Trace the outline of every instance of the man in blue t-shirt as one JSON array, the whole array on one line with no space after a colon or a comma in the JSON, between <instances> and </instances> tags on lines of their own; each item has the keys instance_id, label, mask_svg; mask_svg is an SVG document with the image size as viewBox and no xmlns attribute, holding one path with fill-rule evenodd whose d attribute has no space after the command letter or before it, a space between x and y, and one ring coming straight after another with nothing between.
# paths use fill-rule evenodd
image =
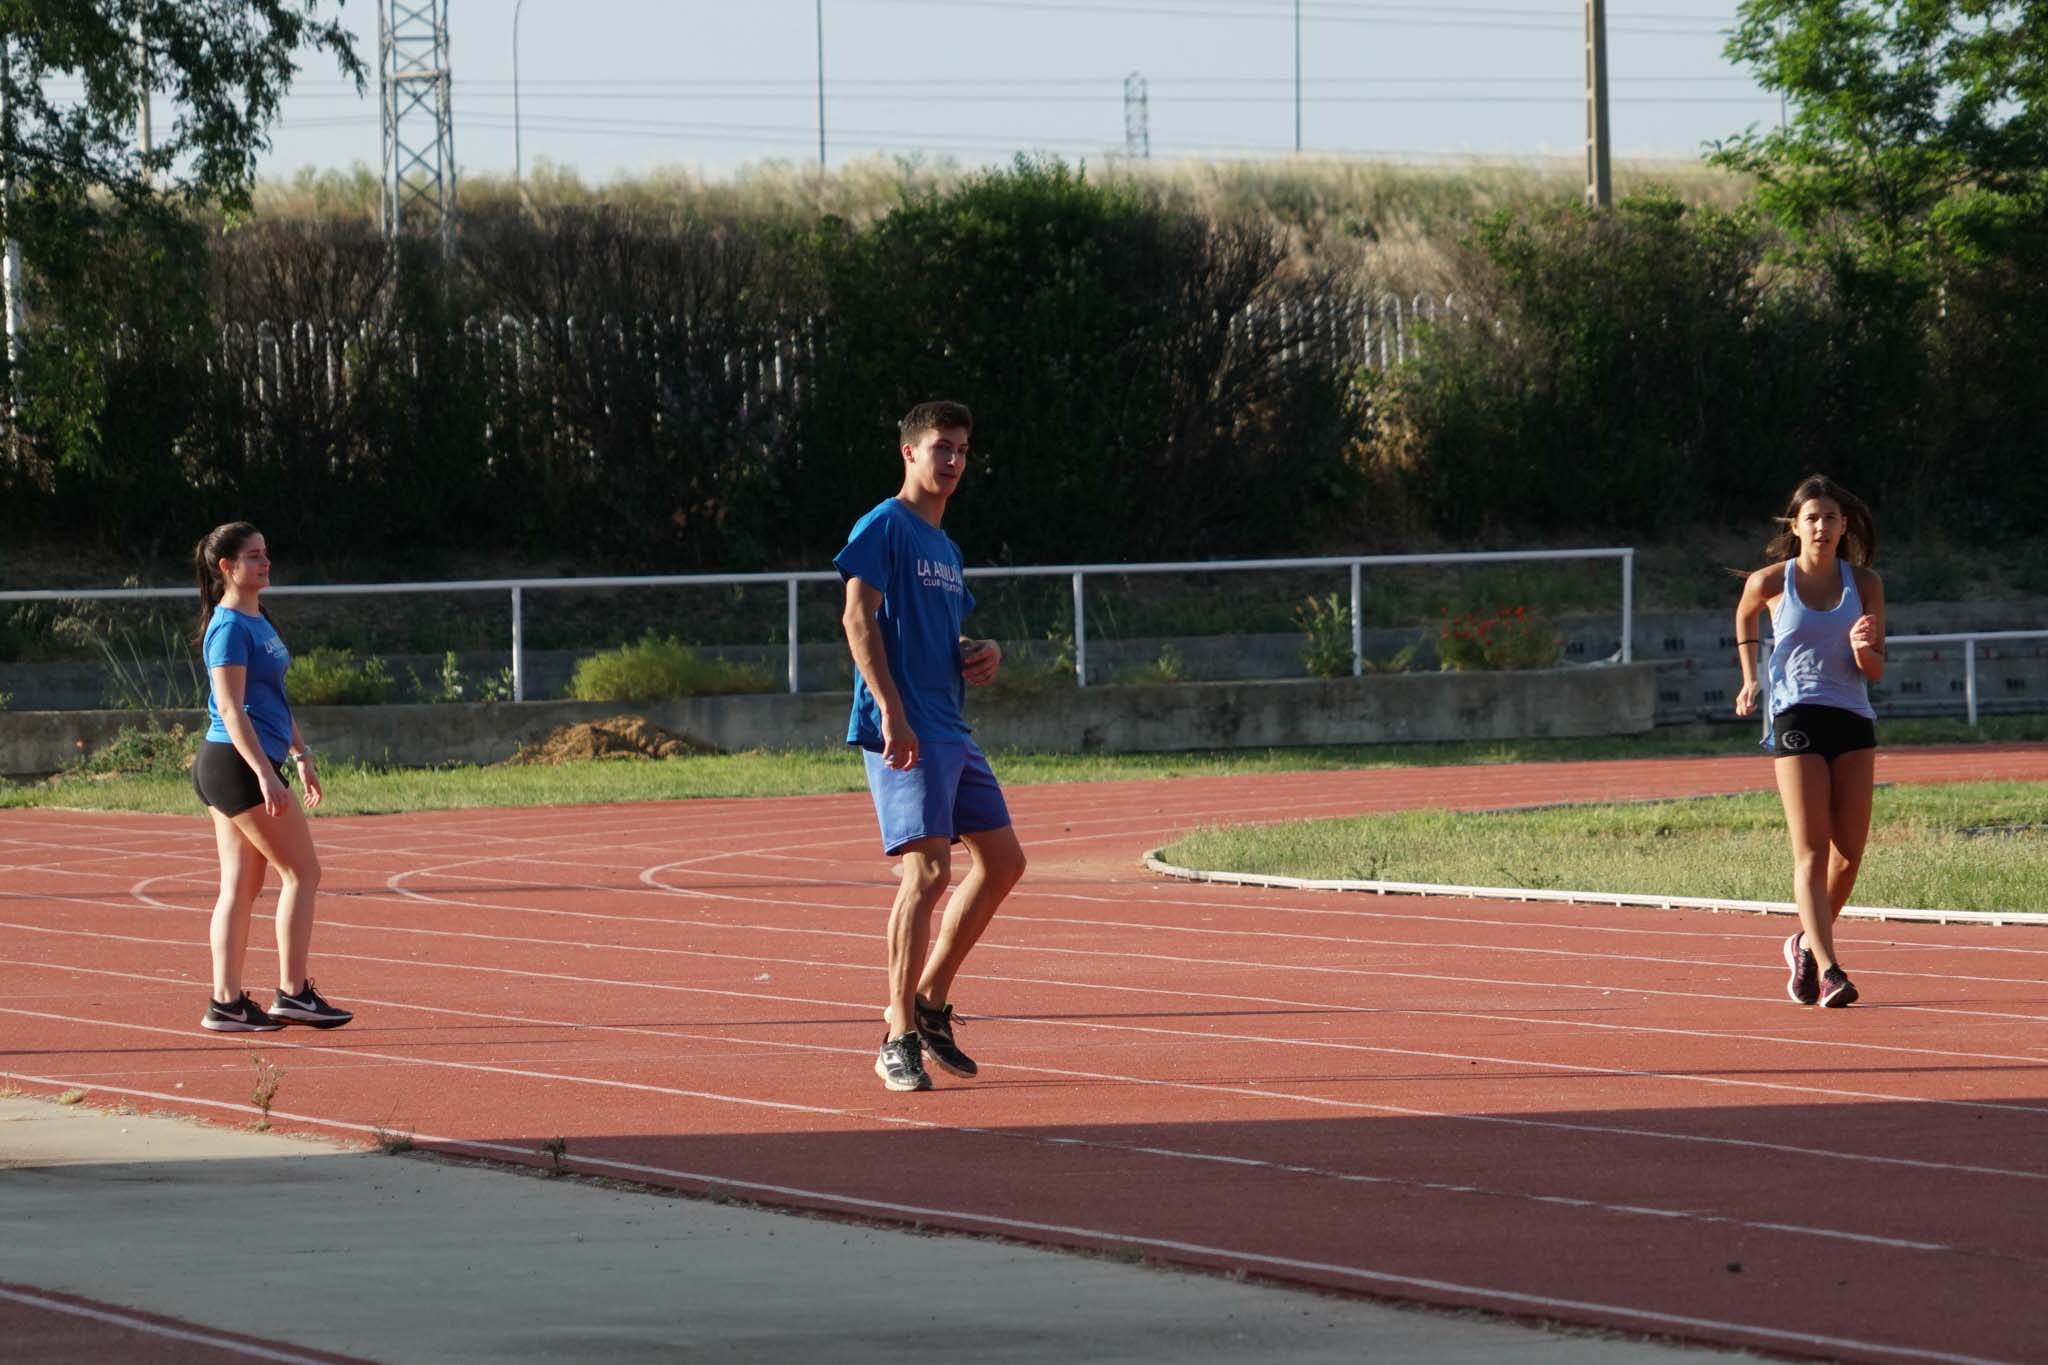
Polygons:
<instances>
[{"instance_id":1,"label":"man in blue t-shirt","mask_svg":"<svg viewBox=\"0 0 2048 1365\"><path fill-rule=\"evenodd\" d=\"M877 1073L891 1091L930 1089L923 1052L952 1074L971 1078L978 1067L955 1043L950 988L963 962L1026 867L998 782L961 715L965 686L992 682L1002 657L994 640L969 640L959 627L972 605L959 548L939 528L947 503L965 472L972 426L969 409L955 402L928 402L913 408L899 426L902 488L859 520L835 561L847 589L843 623L857 672L847 742L862 751L886 854L901 857L901 880L887 928L889 993ZM973 862L932 934L932 913L950 880L952 843L965 843Z\"/></svg>"}]
</instances>

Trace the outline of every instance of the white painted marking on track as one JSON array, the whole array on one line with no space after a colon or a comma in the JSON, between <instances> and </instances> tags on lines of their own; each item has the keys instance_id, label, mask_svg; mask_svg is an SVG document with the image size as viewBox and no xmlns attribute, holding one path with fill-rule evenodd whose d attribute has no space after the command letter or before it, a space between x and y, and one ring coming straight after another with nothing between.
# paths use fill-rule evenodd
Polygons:
<instances>
[{"instance_id":1,"label":"white painted marking on track","mask_svg":"<svg viewBox=\"0 0 2048 1365\"><path fill-rule=\"evenodd\" d=\"M1621 1136L1786 1153L1832 1160L2048 1182L2048 1173L1848 1151L1835 1148L1808 1148L1790 1144L1584 1123L1488 1114L1480 1115L1329 1097L1262 1087L1241 1086L1023 1065L1006 1069L1085 1080L1254 1098L1266 1103L1290 1103L1324 1109ZM417 969L434 969L566 982L573 984L812 1006L840 1007L869 1014L872 1003L582 976L569 974L328 952L330 958ZM1218 1035L1174 1030L1143 1030L1127 1023L1103 1025L1085 1021L1011 1019L1007 1022L1110 1030L1167 1033L1187 1043L1211 1039ZM0 958L0 964L89 973L105 970ZM1848 1094L1908 1104L1922 1102L1910 1097ZM158 944L170 942L113 935L82 935ZM1998 1110L2011 1108L1986 1101L1969 1107ZM720 1035L726 1041L749 1045L757 1041ZM46 930L50 933L77 935L78 931ZM1665 1079L1693 1079L1683 1074ZM34 1013L0 1009L0 1013ZM1544 1063L1532 1062L1527 1066L1544 1067Z\"/></svg>"},{"instance_id":2,"label":"white painted marking on track","mask_svg":"<svg viewBox=\"0 0 2048 1365\"><path fill-rule=\"evenodd\" d=\"M1055 1136L1009 1128L944 1123L821 1105L775 1104L777 1108L818 1116L1050 1146L1139 1155L1172 1162L1221 1165L1325 1181L1521 1202L1605 1214L1740 1228L1927 1253L1971 1254L1951 1244L1854 1232L1810 1224L1781 1224L1695 1210L1621 1204L1584 1197L1369 1173L1091 1137ZM354 1003L469 1018L490 1018L522 1025L702 1042L733 1043L730 1035L636 1026L602 1025L358 998ZM749 1098L653 1086L565 1072L510 1071L494 1065L433 1059L422 1064L540 1077L571 1083L660 1092L733 1104L763 1103ZM756 1046L867 1059L870 1050L810 1044L761 1042ZM348 1058L397 1059L351 1047L298 1044L294 1050L333 1052ZM1126 1079L1058 1068L1023 1066L1006 1069L1089 1080ZM188 1032L123 1022L113 1026L190 1038ZM137 974L106 971L97 974L132 978ZM118 1073L79 1073L78 1079ZM579 1064L606 1059L583 1057Z\"/></svg>"},{"instance_id":3,"label":"white painted marking on track","mask_svg":"<svg viewBox=\"0 0 2048 1365\"><path fill-rule=\"evenodd\" d=\"M1012 1235L1039 1234L1142 1250L1147 1248L1201 1258L1205 1261L1334 1276L1364 1288L1391 1288L1457 1295L1522 1312L1619 1317L1654 1329L1714 1332L1839 1353L1859 1351L1900 1359L1939 1362L1943 1365L2019 1365L2015 1362L1756 1325L1730 1319L1715 1319L1522 1292L1248 1251L1236 1248L1135 1235L1076 1225L1054 1224L744 1180L715 1174L577 1154L563 1158L573 1166L630 1176L648 1176L762 1196L824 1204L856 1214L945 1223ZM414 1141L536 1162L545 1152L501 1143L415 1134ZM254 1106L192 1099L160 1092L101 1087L107 1093L256 1114ZM274 1118L374 1137L377 1127L274 1110ZM63 1088L69 1079L0 1072L16 1080Z\"/></svg>"},{"instance_id":4,"label":"white painted marking on track","mask_svg":"<svg viewBox=\"0 0 2048 1365\"><path fill-rule=\"evenodd\" d=\"M90 1307L64 1299L0 1286L0 1298L64 1315L111 1325L157 1338L205 1346L254 1359L282 1362L286 1365L323 1365L321 1359L217 1335L200 1329L178 1327L106 1308Z\"/></svg>"}]
</instances>

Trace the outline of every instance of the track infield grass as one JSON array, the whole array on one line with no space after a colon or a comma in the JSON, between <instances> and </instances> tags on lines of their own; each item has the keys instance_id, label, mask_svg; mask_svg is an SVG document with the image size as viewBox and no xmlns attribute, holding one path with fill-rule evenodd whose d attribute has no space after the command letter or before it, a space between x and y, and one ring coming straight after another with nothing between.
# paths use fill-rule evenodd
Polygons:
<instances>
[{"instance_id":1,"label":"track infield grass","mask_svg":"<svg viewBox=\"0 0 2048 1365\"><path fill-rule=\"evenodd\" d=\"M427 810L816 795L866 790L863 768L846 745L653 759L611 758L552 764L392 768L346 764L322 765L323 815L399 814ZM1050 754L992 750L990 760L1004 785L1446 766L1758 754L1754 729L1744 726L1719 731L1603 738L1368 745L1131 754ZM0 782L0 809L28 807L201 815L186 767L194 737L172 744L159 732L123 736L75 770L44 779ZM1883 737L1887 746L2048 741L2048 716L1989 718L1975 731L1959 720L1898 721L1887 724ZM133 762L109 758L117 752L136 756Z\"/></svg>"},{"instance_id":2,"label":"track infield grass","mask_svg":"<svg viewBox=\"0 0 2048 1365\"><path fill-rule=\"evenodd\" d=\"M1761 794L1498 812L1411 811L1390 815L1197 831L1160 851L1163 861L1185 868L1319 879L1400 881L1540 890L1570 890L1781 901L1791 898L1790 852L1778 795ZM1875 797L1871 835L1851 903L1883 907L2006 912L2048 912L2048 783L1961 783L1952 785L1880 787Z\"/></svg>"}]
</instances>

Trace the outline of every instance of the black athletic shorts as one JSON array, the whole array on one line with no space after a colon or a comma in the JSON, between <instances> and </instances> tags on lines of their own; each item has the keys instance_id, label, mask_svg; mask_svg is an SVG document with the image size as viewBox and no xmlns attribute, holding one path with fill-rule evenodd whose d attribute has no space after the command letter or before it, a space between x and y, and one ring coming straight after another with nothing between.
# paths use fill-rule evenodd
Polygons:
<instances>
[{"instance_id":1,"label":"black athletic shorts","mask_svg":"<svg viewBox=\"0 0 2048 1365\"><path fill-rule=\"evenodd\" d=\"M1773 725L1776 742L1775 757L1795 757L1811 754L1829 763L1845 754L1877 747L1874 721L1869 718L1841 708L1814 704L1800 704L1775 713Z\"/></svg>"},{"instance_id":2,"label":"black athletic shorts","mask_svg":"<svg viewBox=\"0 0 2048 1365\"><path fill-rule=\"evenodd\" d=\"M193 787L203 804L219 810L230 818L263 804L262 790L257 776L232 744L204 741L200 745L191 770ZM275 761L273 765L279 777L289 786L290 777L283 761Z\"/></svg>"}]
</instances>

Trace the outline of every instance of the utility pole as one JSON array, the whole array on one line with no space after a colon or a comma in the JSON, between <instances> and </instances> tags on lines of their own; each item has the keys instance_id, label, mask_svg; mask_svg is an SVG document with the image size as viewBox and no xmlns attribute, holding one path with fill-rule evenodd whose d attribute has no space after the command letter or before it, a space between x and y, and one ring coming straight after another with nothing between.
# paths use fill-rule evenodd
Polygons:
<instances>
[{"instance_id":1,"label":"utility pole","mask_svg":"<svg viewBox=\"0 0 2048 1365\"><path fill-rule=\"evenodd\" d=\"M1124 85L1125 155L1134 159L1149 159L1149 121L1147 83L1141 74L1134 71L1127 76Z\"/></svg>"},{"instance_id":2,"label":"utility pole","mask_svg":"<svg viewBox=\"0 0 2048 1365\"><path fill-rule=\"evenodd\" d=\"M138 148L143 161L145 178L154 179L147 166L153 149L152 101L149 83L149 63L141 17L134 21L133 29L138 68Z\"/></svg>"},{"instance_id":3,"label":"utility pole","mask_svg":"<svg viewBox=\"0 0 2048 1365\"><path fill-rule=\"evenodd\" d=\"M8 408L10 419L17 411L19 390L18 365L22 335L25 329L22 300L23 280L20 244L11 232L16 193L15 156L16 126L12 98L11 37L0 31L0 198L4 198L8 232L0 256L0 279L4 279L5 352L9 370Z\"/></svg>"},{"instance_id":4,"label":"utility pole","mask_svg":"<svg viewBox=\"0 0 2048 1365\"><path fill-rule=\"evenodd\" d=\"M1780 130L1782 135L1788 129L1788 95L1781 76L1780 109ZM1784 59L1783 53L1786 36L1786 22L1782 14L1777 21L1778 59L1782 73Z\"/></svg>"},{"instance_id":5,"label":"utility pole","mask_svg":"<svg viewBox=\"0 0 2048 1365\"><path fill-rule=\"evenodd\" d=\"M393 241L420 217L420 225L438 233L444 255L453 254L456 207L456 166L453 148L448 0L379 0L380 100L382 111L382 179L384 232Z\"/></svg>"},{"instance_id":6,"label":"utility pole","mask_svg":"<svg viewBox=\"0 0 2048 1365\"><path fill-rule=\"evenodd\" d=\"M1295 110L1294 149L1297 155L1302 151L1302 51L1301 0L1294 0L1294 78Z\"/></svg>"},{"instance_id":7,"label":"utility pole","mask_svg":"<svg viewBox=\"0 0 2048 1365\"><path fill-rule=\"evenodd\" d=\"M822 0L815 0L816 24L817 82L819 145L819 166L821 179L825 172L827 162L826 141L825 88L822 13Z\"/></svg>"},{"instance_id":8,"label":"utility pole","mask_svg":"<svg viewBox=\"0 0 2048 1365\"><path fill-rule=\"evenodd\" d=\"M519 22L524 0L515 0L512 22L512 86L515 145L515 188L521 185L523 152L521 129L520 107L519 28Z\"/></svg>"},{"instance_id":9,"label":"utility pole","mask_svg":"<svg viewBox=\"0 0 2048 1365\"><path fill-rule=\"evenodd\" d=\"M1586 104L1587 130L1586 201L1589 206L1604 208L1612 205L1611 156L1606 37L1606 0L1585 0Z\"/></svg>"}]
</instances>

